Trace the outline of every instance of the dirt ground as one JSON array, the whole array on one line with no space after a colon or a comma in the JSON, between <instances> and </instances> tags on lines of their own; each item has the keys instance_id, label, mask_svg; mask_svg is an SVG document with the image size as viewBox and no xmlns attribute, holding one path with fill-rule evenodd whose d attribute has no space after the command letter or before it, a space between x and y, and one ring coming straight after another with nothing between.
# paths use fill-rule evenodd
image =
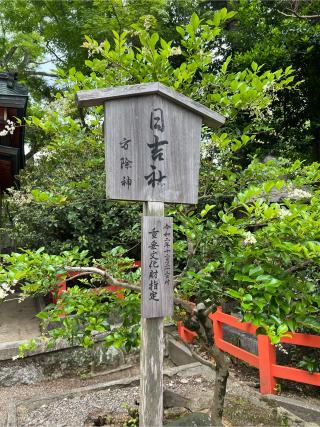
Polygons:
<instances>
[{"instance_id":1,"label":"dirt ground","mask_svg":"<svg viewBox=\"0 0 320 427\"><path fill-rule=\"evenodd\" d=\"M94 425L92 421L100 416L108 416L110 420L121 416L128 417L128 408L137 408L136 403L139 399L139 386L137 382L127 386L118 386L88 393L63 396L59 399L35 401L31 404L22 402L17 407L17 418L16 427L32 427L36 426L51 427L73 427ZM224 414L226 426L283 426L283 420L279 419L276 409L261 400L255 386L257 379L254 370L240 368L236 366L232 368L232 373L228 385L228 390ZM28 385L0 388L0 426L4 426L10 404L14 401L36 398L40 399L49 394L64 393L69 390L105 382L109 380L106 375L99 375L93 378L85 378L73 377L43 382L35 385ZM207 377L206 373L201 374L201 367L199 373L188 377L188 373L175 375L171 378L165 377L165 388L189 399L194 403L194 410L206 411L209 407L209 403L212 396L214 381ZM303 401L307 398L309 402L319 405L320 401L319 395L313 395L313 390L305 390L297 397ZM166 410L166 417L169 419L175 416L191 412L183 409L176 413L172 410ZM290 395L290 391L286 391L286 395Z\"/></svg>"},{"instance_id":2,"label":"dirt ground","mask_svg":"<svg viewBox=\"0 0 320 427\"><path fill-rule=\"evenodd\" d=\"M39 321L35 316L38 311L35 301L30 298L27 299L22 302L18 303L16 294L12 298L7 300L1 304L0 317L0 343L15 342L13 341L27 340L40 335Z\"/></svg>"}]
</instances>

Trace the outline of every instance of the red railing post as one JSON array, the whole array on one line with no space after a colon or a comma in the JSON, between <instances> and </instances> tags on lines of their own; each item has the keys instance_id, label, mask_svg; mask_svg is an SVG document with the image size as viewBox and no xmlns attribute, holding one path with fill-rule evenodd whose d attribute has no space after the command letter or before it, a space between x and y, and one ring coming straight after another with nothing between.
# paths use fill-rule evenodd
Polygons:
<instances>
[{"instance_id":1,"label":"red railing post","mask_svg":"<svg viewBox=\"0 0 320 427\"><path fill-rule=\"evenodd\" d=\"M276 365L276 353L274 345L272 345L268 336L262 335L257 335L258 344L259 364L260 386L260 390L261 394L276 394L276 380L272 373L272 365Z\"/></svg>"},{"instance_id":2,"label":"red railing post","mask_svg":"<svg viewBox=\"0 0 320 427\"><path fill-rule=\"evenodd\" d=\"M249 352L223 339L223 325L225 324L231 327L252 335L256 335L257 327L247 322L242 322L237 318L223 312L219 306L214 314L208 314L213 323L213 330L215 341L215 345L221 350L259 369L260 379L260 390L262 394L277 394L277 388L276 378L291 380L320 387L320 373L310 373L304 370L286 366L277 365L276 360L276 351L275 346L271 344L270 340L267 336L261 335L257 335L258 345L258 355ZM296 345L318 348L320 348L320 336L316 335L297 333L292 333L290 337L288 336L281 338L281 342Z\"/></svg>"},{"instance_id":3,"label":"red railing post","mask_svg":"<svg viewBox=\"0 0 320 427\"><path fill-rule=\"evenodd\" d=\"M189 330L189 329L184 326L182 321L178 321L177 324L178 333L180 337L184 342L188 343L192 343L198 336L197 332Z\"/></svg>"}]
</instances>

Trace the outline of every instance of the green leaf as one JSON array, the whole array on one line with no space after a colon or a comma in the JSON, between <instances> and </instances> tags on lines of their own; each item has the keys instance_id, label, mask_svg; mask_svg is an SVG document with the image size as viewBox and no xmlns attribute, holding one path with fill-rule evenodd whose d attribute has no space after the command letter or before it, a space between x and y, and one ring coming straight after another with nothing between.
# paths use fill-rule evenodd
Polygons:
<instances>
[{"instance_id":1,"label":"green leaf","mask_svg":"<svg viewBox=\"0 0 320 427\"><path fill-rule=\"evenodd\" d=\"M278 326L277 331L277 335L281 336L285 334L287 331L288 333L288 326L285 324L280 324L282 325Z\"/></svg>"},{"instance_id":2,"label":"green leaf","mask_svg":"<svg viewBox=\"0 0 320 427\"><path fill-rule=\"evenodd\" d=\"M263 268L260 266L255 266L249 269L249 276L256 276L257 274L261 275L263 272Z\"/></svg>"},{"instance_id":3,"label":"green leaf","mask_svg":"<svg viewBox=\"0 0 320 427\"><path fill-rule=\"evenodd\" d=\"M200 24L200 20L197 14L195 13L193 13L191 17L190 22L193 27L194 30L197 30Z\"/></svg>"},{"instance_id":4,"label":"green leaf","mask_svg":"<svg viewBox=\"0 0 320 427\"><path fill-rule=\"evenodd\" d=\"M221 72L225 74L227 71L228 66L232 58L232 55L229 55L224 62L221 67Z\"/></svg>"},{"instance_id":5,"label":"green leaf","mask_svg":"<svg viewBox=\"0 0 320 427\"><path fill-rule=\"evenodd\" d=\"M176 29L176 31L180 34L183 39L185 35L185 30L180 26L177 26Z\"/></svg>"},{"instance_id":6,"label":"green leaf","mask_svg":"<svg viewBox=\"0 0 320 427\"><path fill-rule=\"evenodd\" d=\"M320 321L312 317L307 316L304 320L300 321L301 324L305 326L313 329L319 332L320 332Z\"/></svg>"},{"instance_id":7,"label":"green leaf","mask_svg":"<svg viewBox=\"0 0 320 427\"><path fill-rule=\"evenodd\" d=\"M233 297L237 299L239 299L243 296L237 291L232 289L228 289L230 290L227 290L227 294L228 294Z\"/></svg>"},{"instance_id":8,"label":"green leaf","mask_svg":"<svg viewBox=\"0 0 320 427\"><path fill-rule=\"evenodd\" d=\"M257 63L253 61L251 64L251 67L254 72L256 72L258 68L258 64Z\"/></svg>"},{"instance_id":9,"label":"green leaf","mask_svg":"<svg viewBox=\"0 0 320 427\"><path fill-rule=\"evenodd\" d=\"M240 274L241 273L236 273L234 276L234 280L245 282L255 282L255 279L252 278L248 276Z\"/></svg>"}]
</instances>

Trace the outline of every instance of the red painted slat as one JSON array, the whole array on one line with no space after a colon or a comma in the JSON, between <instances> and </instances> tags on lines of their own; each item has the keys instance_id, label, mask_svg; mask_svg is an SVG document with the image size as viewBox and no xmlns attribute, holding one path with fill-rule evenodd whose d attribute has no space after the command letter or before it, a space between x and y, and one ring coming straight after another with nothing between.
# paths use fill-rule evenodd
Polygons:
<instances>
[{"instance_id":1,"label":"red painted slat","mask_svg":"<svg viewBox=\"0 0 320 427\"><path fill-rule=\"evenodd\" d=\"M215 343L218 348L229 353L230 354L244 361L257 368L259 367L259 357L230 343L219 339L215 341Z\"/></svg>"},{"instance_id":2,"label":"red painted slat","mask_svg":"<svg viewBox=\"0 0 320 427\"><path fill-rule=\"evenodd\" d=\"M178 321L177 325L178 329L178 333L182 340L187 343L192 343L195 338L198 337L198 334L194 331L189 330L189 329L184 326L182 321Z\"/></svg>"},{"instance_id":3,"label":"red painted slat","mask_svg":"<svg viewBox=\"0 0 320 427\"><path fill-rule=\"evenodd\" d=\"M285 337L281 339L281 342L284 343L292 344L311 347L315 347L320 348L320 336L308 334L297 333L293 333L291 338L287 338Z\"/></svg>"},{"instance_id":4,"label":"red painted slat","mask_svg":"<svg viewBox=\"0 0 320 427\"><path fill-rule=\"evenodd\" d=\"M299 369L290 367L277 365L272 365L272 373L275 377L299 382L317 386L320 386L320 373L310 373L304 370Z\"/></svg>"},{"instance_id":5,"label":"red painted slat","mask_svg":"<svg viewBox=\"0 0 320 427\"><path fill-rule=\"evenodd\" d=\"M255 334L257 327L247 322L242 322L238 319L230 315L224 313L220 311L218 311L213 314L210 314L209 317L213 320L215 319L222 322L223 323L240 330L245 332L248 333L255 335Z\"/></svg>"}]
</instances>

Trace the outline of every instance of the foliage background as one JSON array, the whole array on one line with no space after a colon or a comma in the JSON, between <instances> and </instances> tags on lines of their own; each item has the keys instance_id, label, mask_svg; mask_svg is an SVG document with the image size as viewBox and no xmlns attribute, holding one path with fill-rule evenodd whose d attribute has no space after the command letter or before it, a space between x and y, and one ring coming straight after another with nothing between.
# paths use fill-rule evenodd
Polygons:
<instances>
[{"instance_id":1,"label":"foliage background","mask_svg":"<svg viewBox=\"0 0 320 427\"><path fill-rule=\"evenodd\" d=\"M247 319L258 325L276 342L281 335L296 329L319 332L319 166L318 161L319 141L319 107L317 103L318 44L319 19L299 19L285 3L242 0L238 2L174 2L160 1L151 7L149 2L130 1L125 7L118 2L58 2L54 11L49 7L55 3L42 1L34 16L35 3L15 1L16 14L9 17L9 3L3 1L2 17L8 32L3 31L2 48L5 53L18 46L3 67L13 64L31 86L33 101L28 122L30 153L28 165L20 177L21 189L11 190L6 202L12 226L9 230L19 246L31 251L22 263L18 262L19 254L7 260L0 281L14 287L17 280L24 281L26 294L33 293L32 284L37 283L36 292L47 293L48 286L33 278L29 264L34 262L35 250L40 246L45 246L47 261L54 266L54 272L64 271L66 259L53 258L63 250L71 251L70 260L79 261L72 248L88 251L90 263L98 265L114 246L122 245L133 258L139 258L140 207L132 204L107 202L104 195L103 148L101 140L102 108L93 108L83 112L75 108L74 97L77 90L154 81L159 81L227 116L227 125L215 134L204 127L202 137L199 206L193 207L168 207L168 214L175 215L176 295L211 305L228 302ZM72 290L75 302L81 300L82 312L65 296L73 321L59 330L59 336L72 333L85 345L89 344L94 326L85 333L76 332L84 325L83 315L90 324L90 311L99 298L79 288ZM37 66L49 52L56 59L58 82L44 80ZM318 10L318 1L298 3L298 14L310 14ZM18 19L26 19L25 44L19 41ZM117 339L125 343L127 328ZM48 308L54 319L59 307ZM120 265L116 262L115 276L120 275ZM95 286L95 282L85 282L85 286ZM199 14L191 13L195 6Z\"/></svg>"}]
</instances>

